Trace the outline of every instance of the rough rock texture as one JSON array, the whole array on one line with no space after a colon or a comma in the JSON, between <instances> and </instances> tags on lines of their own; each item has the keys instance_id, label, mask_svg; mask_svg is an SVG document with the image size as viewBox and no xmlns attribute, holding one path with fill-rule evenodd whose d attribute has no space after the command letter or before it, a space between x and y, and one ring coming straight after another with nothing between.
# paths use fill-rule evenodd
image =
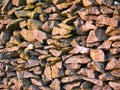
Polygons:
<instances>
[{"instance_id":1,"label":"rough rock texture","mask_svg":"<svg viewBox=\"0 0 120 90\"><path fill-rule=\"evenodd\" d=\"M120 0L0 0L0 90L120 90Z\"/></svg>"}]
</instances>

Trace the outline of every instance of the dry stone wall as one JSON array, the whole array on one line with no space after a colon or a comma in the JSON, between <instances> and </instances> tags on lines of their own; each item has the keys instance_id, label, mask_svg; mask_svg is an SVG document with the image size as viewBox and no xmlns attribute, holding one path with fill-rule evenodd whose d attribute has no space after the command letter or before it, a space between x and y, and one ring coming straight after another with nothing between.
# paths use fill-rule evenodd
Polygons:
<instances>
[{"instance_id":1,"label":"dry stone wall","mask_svg":"<svg viewBox=\"0 0 120 90\"><path fill-rule=\"evenodd\" d=\"M0 65L0 90L120 90L120 7L119 0L1 0L0 3Z\"/></svg>"}]
</instances>

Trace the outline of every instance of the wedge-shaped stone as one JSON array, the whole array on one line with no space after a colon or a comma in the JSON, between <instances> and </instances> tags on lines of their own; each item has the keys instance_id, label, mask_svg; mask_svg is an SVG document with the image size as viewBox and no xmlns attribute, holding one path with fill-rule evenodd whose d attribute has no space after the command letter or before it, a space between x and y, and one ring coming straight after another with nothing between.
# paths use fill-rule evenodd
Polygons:
<instances>
[{"instance_id":1,"label":"wedge-shaped stone","mask_svg":"<svg viewBox=\"0 0 120 90\"><path fill-rule=\"evenodd\" d=\"M97 62L106 62L107 60L107 59L104 53L101 49L91 49L90 52L90 56L92 59L93 60Z\"/></svg>"},{"instance_id":2,"label":"wedge-shaped stone","mask_svg":"<svg viewBox=\"0 0 120 90\"><path fill-rule=\"evenodd\" d=\"M82 80L81 76L65 76L67 77L63 77L61 80L62 83L68 83L80 80Z\"/></svg>"},{"instance_id":3,"label":"wedge-shaped stone","mask_svg":"<svg viewBox=\"0 0 120 90\"><path fill-rule=\"evenodd\" d=\"M102 63L95 62L91 62L87 64L87 67L92 69L93 70L97 71L101 73L104 73L105 69L104 71L104 64Z\"/></svg>"},{"instance_id":4,"label":"wedge-shaped stone","mask_svg":"<svg viewBox=\"0 0 120 90\"><path fill-rule=\"evenodd\" d=\"M39 60L33 60L35 59L31 60L33 59L29 60L25 63L25 68L29 68L34 67L39 65Z\"/></svg>"},{"instance_id":5,"label":"wedge-shaped stone","mask_svg":"<svg viewBox=\"0 0 120 90\"><path fill-rule=\"evenodd\" d=\"M14 19L16 20L12 20L6 27L7 30L18 30L20 28L19 23L20 22L24 20L25 19Z\"/></svg>"},{"instance_id":6,"label":"wedge-shaped stone","mask_svg":"<svg viewBox=\"0 0 120 90\"><path fill-rule=\"evenodd\" d=\"M98 79L94 79L86 77L83 77L82 75L82 79L83 79L90 82L99 86L103 86L103 81Z\"/></svg>"},{"instance_id":7,"label":"wedge-shaped stone","mask_svg":"<svg viewBox=\"0 0 120 90\"><path fill-rule=\"evenodd\" d=\"M72 31L69 29L61 28L57 27L53 27L52 34L53 35L65 35L70 33Z\"/></svg>"},{"instance_id":8,"label":"wedge-shaped stone","mask_svg":"<svg viewBox=\"0 0 120 90\"><path fill-rule=\"evenodd\" d=\"M55 21L46 21L42 26L42 30L46 32L48 32L52 31L53 27L58 23Z\"/></svg>"},{"instance_id":9,"label":"wedge-shaped stone","mask_svg":"<svg viewBox=\"0 0 120 90\"><path fill-rule=\"evenodd\" d=\"M120 39L120 35L116 35L109 37L108 41L109 40L112 41L119 41Z\"/></svg>"},{"instance_id":10,"label":"wedge-shaped stone","mask_svg":"<svg viewBox=\"0 0 120 90\"><path fill-rule=\"evenodd\" d=\"M120 41L117 41L113 43L112 46L112 47L116 48L120 48Z\"/></svg>"},{"instance_id":11,"label":"wedge-shaped stone","mask_svg":"<svg viewBox=\"0 0 120 90\"><path fill-rule=\"evenodd\" d=\"M110 53L114 55L117 54L119 54L120 52L120 48L110 48Z\"/></svg>"},{"instance_id":12,"label":"wedge-shaped stone","mask_svg":"<svg viewBox=\"0 0 120 90\"><path fill-rule=\"evenodd\" d=\"M109 82L109 86L113 88L115 90L119 90L120 88L120 82Z\"/></svg>"},{"instance_id":13,"label":"wedge-shaped stone","mask_svg":"<svg viewBox=\"0 0 120 90\"><path fill-rule=\"evenodd\" d=\"M105 30L99 29L97 30L91 30L87 38L86 42L88 43L92 43L105 40L107 38L105 34Z\"/></svg>"},{"instance_id":14,"label":"wedge-shaped stone","mask_svg":"<svg viewBox=\"0 0 120 90\"><path fill-rule=\"evenodd\" d=\"M39 30L27 30L23 29L21 32L22 37L27 41L32 42L37 40L38 41L42 43L43 43L43 40L47 39L47 37L46 33L43 32Z\"/></svg>"},{"instance_id":15,"label":"wedge-shaped stone","mask_svg":"<svg viewBox=\"0 0 120 90\"><path fill-rule=\"evenodd\" d=\"M94 70L86 68L81 68L79 72L78 70L78 74L81 74L86 76L90 78L96 78L96 76Z\"/></svg>"},{"instance_id":16,"label":"wedge-shaped stone","mask_svg":"<svg viewBox=\"0 0 120 90\"><path fill-rule=\"evenodd\" d=\"M96 4L95 0L83 0L83 5L86 6L91 6L95 4Z\"/></svg>"},{"instance_id":17,"label":"wedge-shaped stone","mask_svg":"<svg viewBox=\"0 0 120 90\"><path fill-rule=\"evenodd\" d=\"M92 88L93 85L94 84L88 81L86 81L80 85L80 88L83 90L88 90Z\"/></svg>"},{"instance_id":18,"label":"wedge-shaped stone","mask_svg":"<svg viewBox=\"0 0 120 90\"><path fill-rule=\"evenodd\" d=\"M77 56L68 57L70 58L66 59L65 63L67 64L72 63L76 63L85 64L91 61L91 59L90 58L79 55L75 55Z\"/></svg>"},{"instance_id":19,"label":"wedge-shaped stone","mask_svg":"<svg viewBox=\"0 0 120 90\"><path fill-rule=\"evenodd\" d=\"M27 21L27 25L28 29L33 30L40 30L42 25L42 22L41 22L37 20L32 19L28 19Z\"/></svg>"},{"instance_id":20,"label":"wedge-shaped stone","mask_svg":"<svg viewBox=\"0 0 120 90\"><path fill-rule=\"evenodd\" d=\"M108 25L117 27L118 25L118 19L116 18L110 18L103 15L99 15L101 16L98 16L96 25L100 27L107 26Z\"/></svg>"},{"instance_id":21,"label":"wedge-shaped stone","mask_svg":"<svg viewBox=\"0 0 120 90\"><path fill-rule=\"evenodd\" d=\"M98 49L109 50L111 46L112 42L112 41L107 40L103 42L98 48Z\"/></svg>"},{"instance_id":22,"label":"wedge-shaped stone","mask_svg":"<svg viewBox=\"0 0 120 90\"><path fill-rule=\"evenodd\" d=\"M54 79L50 85L51 89L56 90L61 90L60 83L61 82L57 79L55 79L55 81Z\"/></svg>"},{"instance_id":23,"label":"wedge-shaped stone","mask_svg":"<svg viewBox=\"0 0 120 90\"><path fill-rule=\"evenodd\" d=\"M111 74L116 77L120 78L120 69L116 70L111 71Z\"/></svg>"},{"instance_id":24,"label":"wedge-shaped stone","mask_svg":"<svg viewBox=\"0 0 120 90\"><path fill-rule=\"evenodd\" d=\"M81 82L79 81L80 82L75 82L67 84L66 84L62 87L66 90L71 90L75 87L76 87L80 86Z\"/></svg>"},{"instance_id":25,"label":"wedge-shaped stone","mask_svg":"<svg viewBox=\"0 0 120 90\"><path fill-rule=\"evenodd\" d=\"M26 0L26 3L29 4L33 4L39 1L40 0Z\"/></svg>"},{"instance_id":26,"label":"wedge-shaped stone","mask_svg":"<svg viewBox=\"0 0 120 90\"><path fill-rule=\"evenodd\" d=\"M99 4L108 5L112 5L114 1L115 0L105 0L107 1L103 0L97 0L95 1Z\"/></svg>"},{"instance_id":27,"label":"wedge-shaped stone","mask_svg":"<svg viewBox=\"0 0 120 90\"><path fill-rule=\"evenodd\" d=\"M120 60L114 59L112 59L112 60L108 62L105 68L105 70L109 70L118 69L120 68Z\"/></svg>"},{"instance_id":28,"label":"wedge-shaped stone","mask_svg":"<svg viewBox=\"0 0 120 90\"><path fill-rule=\"evenodd\" d=\"M26 4L26 0L12 0L12 4L16 6L26 5L24 4Z\"/></svg>"},{"instance_id":29,"label":"wedge-shaped stone","mask_svg":"<svg viewBox=\"0 0 120 90\"><path fill-rule=\"evenodd\" d=\"M111 72L107 72L105 73L104 73L100 75L99 74L99 79L103 81L116 80L118 79L112 75Z\"/></svg>"},{"instance_id":30,"label":"wedge-shaped stone","mask_svg":"<svg viewBox=\"0 0 120 90\"><path fill-rule=\"evenodd\" d=\"M81 46L76 46L76 47L72 49L69 53L72 54L80 54L78 53L84 54L88 54L90 50L89 48Z\"/></svg>"}]
</instances>

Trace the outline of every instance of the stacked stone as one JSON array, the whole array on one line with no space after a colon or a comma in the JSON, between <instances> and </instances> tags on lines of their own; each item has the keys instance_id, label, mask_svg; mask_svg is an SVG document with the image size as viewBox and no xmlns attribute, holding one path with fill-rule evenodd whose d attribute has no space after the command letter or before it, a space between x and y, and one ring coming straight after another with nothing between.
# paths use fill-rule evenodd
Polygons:
<instances>
[{"instance_id":1,"label":"stacked stone","mask_svg":"<svg viewBox=\"0 0 120 90\"><path fill-rule=\"evenodd\" d=\"M0 1L1 12L0 15L0 90L62 90L120 90L120 29L119 25L120 17L120 7L119 0L5 0Z\"/></svg>"}]
</instances>

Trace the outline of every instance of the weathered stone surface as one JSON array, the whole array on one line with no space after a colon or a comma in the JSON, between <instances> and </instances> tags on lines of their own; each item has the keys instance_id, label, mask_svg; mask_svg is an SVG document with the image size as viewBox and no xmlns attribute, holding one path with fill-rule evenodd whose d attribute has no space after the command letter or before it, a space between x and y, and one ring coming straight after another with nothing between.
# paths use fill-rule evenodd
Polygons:
<instances>
[{"instance_id":1,"label":"weathered stone surface","mask_svg":"<svg viewBox=\"0 0 120 90\"><path fill-rule=\"evenodd\" d=\"M65 35L70 33L72 31L69 29L62 28L56 27L54 26L52 31L52 35Z\"/></svg>"},{"instance_id":2,"label":"weathered stone surface","mask_svg":"<svg viewBox=\"0 0 120 90\"><path fill-rule=\"evenodd\" d=\"M68 8L72 3L60 3L62 4L57 4L56 7L60 10Z\"/></svg>"},{"instance_id":3,"label":"weathered stone surface","mask_svg":"<svg viewBox=\"0 0 120 90\"><path fill-rule=\"evenodd\" d=\"M35 85L30 85L28 89L29 90L40 90L38 89L40 88Z\"/></svg>"},{"instance_id":4,"label":"weathered stone surface","mask_svg":"<svg viewBox=\"0 0 120 90\"><path fill-rule=\"evenodd\" d=\"M87 81L83 83L80 85L80 87L82 90L86 90L92 88L93 84L90 82Z\"/></svg>"},{"instance_id":5,"label":"weathered stone surface","mask_svg":"<svg viewBox=\"0 0 120 90\"><path fill-rule=\"evenodd\" d=\"M120 48L120 42L119 41L115 41L117 42L112 43L112 47Z\"/></svg>"},{"instance_id":6,"label":"weathered stone surface","mask_svg":"<svg viewBox=\"0 0 120 90\"><path fill-rule=\"evenodd\" d=\"M113 0L106 0L108 1L101 0L97 0L95 1L99 4L110 5L114 4L113 3Z\"/></svg>"},{"instance_id":7,"label":"weathered stone surface","mask_svg":"<svg viewBox=\"0 0 120 90\"><path fill-rule=\"evenodd\" d=\"M27 41L32 42L36 40L42 43L43 43L43 40L47 39L47 37L46 33L43 32L39 30L27 30L23 29L21 32L22 37ZM28 33L29 33L29 34L28 35Z\"/></svg>"},{"instance_id":8,"label":"weathered stone surface","mask_svg":"<svg viewBox=\"0 0 120 90\"><path fill-rule=\"evenodd\" d=\"M47 81L51 81L52 79L52 74L50 66L48 66L46 65L44 72L44 73L46 80Z\"/></svg>"},{"instance_id":9,"label":"weathered stone surface","mask_svg":"<svg viewBox=\"0 0 120 90\"><path fill-rule=\"evenodd\" d=\"M65 84L63 88L66 90L71 90L75 87L80 86L81 83L79 82L72 82L74 83L66 84Z\"/></svg>"},{"instance_id":10,"label":"weathered stone surface","mask_svg":"<svg viewBox=\"0 0 120 90\"><path fill-rule=\"evenodd\" d=\"M119 69L120 67L119 63L120 65L120 60L114 59L113 59L109 62L108 62L105 68L105 70L106 70Z\"/></svg>"},{"instance_id":11,"label":"weathered stone surface","mask_svg":"<svg viewBox=\"0 0 120 90\"><path fill-rule=\"evenodd\" d=\"M108 25L114 26L118 26L118 19L116 18L109 18L105 16L101 15L99 17L98 15L97 22L97 26L102 27Z\"/></svg>"},{"instance_id":12,"label":"weathered stone surface","mask_svg":"<svg viewBox=\"0 0 120 90\"><path fill-rule=\"evenodd\" d=\"M119 90L120 88L120 82L109 82L109 86L113 88L115 90Z\"/></svg>"},{"instance_id":13,"label":"weathered stone surface","mask_svg":"<svg viewBox=\"0 0 120 90\"><path fill-rule=\"evenodd\" d=\"M77 81L83 79L79 76L70 76L66 77L63 77L61 81L63 83L67 83Z\"/></svg>"},{"instance_id":14,"label":"weathered stone surface","mask_svg":"<svg viewBox=\"0 0 120 90\"><path fill-rule=\"evenodd\" d=\"M52 55L56 57L59 57L62 53L63 52L55 49L51 49L49 50Z\"/></svg>"},{"instance_id":15,"label":"weathered stone surface","mask_svg":"<svg viewBox=\"0 0 120 90\"><path fill-rule=\"evenodd\" d=\"M110 51L111 54L119 54L120 52L120 48L111 48Z\"/></svg>"},{"instance_id":16,"label":"weathered stone surface","mask_svg":"<svg viewBox=\"0 0 120 90\"><path fill-rule=\"evenodd\" d=\"M104 53L101 49L91 49L90 52L90 56L92 59L93 60L97 62L106 62L107 60L107 59Z\"/></svg>"},{"instance_id":17,"label":"weathered stone surface","mask_svg":"<svg viewBox=\"0 0 120 90\"><path fill-rule=\"evenodd\" d=\"M48 32L52 31L53 27L58 23L55 21L48 21L44 23L41 28L42 28L43 31Z\"/></svg>"},{"instance_id":18,"label":"weathered stone surface","mask_svg":"<svg viewBox=\"0 0 120 90\"><path fill-rule=\"evenodd\" d=\"M34 67L39 65L39 60L31 60L33 59L29 60L25 63L25 68L29 68Z\"/></svg>"},{"instance_id":19,"label":"weathered stone surface","mask_svg":"<svg viewBox=\"0 0 120 90\"><path fill-rule=\"evenodd\" d=\"M83 5L86 6L91 6L95 4L96 3L95 0L83 0Z\"/></svg>"},{"instance_id":20,"label":"weathered stone surface","mask_svg":"<svg viewBox=\"0 0 120 90\"><path fill-rule=\"evenodd\" d=\"M28 4L32 4L38 2L38 0L26 0L27 5Z\"/></svg>"},{"instance_id":21,"label":"weathered stone surface","mask_svg":"<svg viewBox=\"0 0 120 90\"><path fill-rule=\"evenodd\" d=\"M93 62L95 61L89 63L88 62L87 67L92 69L93 70L103 73L105 71L104 68L104 64L103 63Z\"/></svg>"},{"instance_id":22,"label":"weathered stone surface","mask_svg":"<svg viewBox=\"0 0 120 90\"><path fill-rule=\"evenodd\" d=\"M62 67L62 62L60 62L56 63L53 67L52 65L51 68L52 78L56 78L64 76L64 73L62 69L61 71Z\"/></svg>"},{"instance_id":23,"label":"weathered stone surface","mask_svg":"<svg viewBox=\"0 0 120 90\"><path fill-rule=\"evenodd\" d=\"M51 89L56 90L61 90L60 83L61 82L57 79L54 79L50 85Z\"/></svg>"},{"instance_id":24,"label":"weathered stone surface","mask_svg":"<svg viewBox=\"0 0 120 90\"><path fill-rule=\"evenodd\" d=\"M37 20L32 19L28 19L27 21L27 25L28 29L33 30L40 30L42 25L42 22L41 22Z\"/></svg>"},{"instance_id":25,"label":"weathered stone surface","mask_svg":"<svg viewBox=\"0 0 120 90\"><path fill-rule=\"evenodd\" d=\"M116 80L117 78L111 75L111 72L108 72L104 73L100 75L99 74L99 79L103 81Z\"/></svg>"},{"instance_id":26,"label":"weathered stone surface","mask_svg":"<svg viewBox=\"0 0 120 90\"><path fill-rule=\"evenodd\" d=\"M70 64L67 63L65 67L68 69L75 70L76 70L80 69L81 65L82 64L76 63L68 63Z\"/></svg>"},{"instance_id":27,"label":"weathered stone surface","mask_svg":"<svg viewBox=\"0 0 120 90\"><path fill-rule=\"evenodd\" d=\"M7 30L17 30L21 27L19 27L19 22L23 21L24 19L21 18L21 19L12 20L6 27Z\"/></svg>"},{"instance_id":28,"label":"weathered stone surface","mask_svg":"<svg viewBox=\"0 0 120 90\"><path fill-rule=\"evenodd\" d=\"M105 40L106 39L105 30L99 29L97 30L93 31L95 30L91 30L87 38L86 42L88 43L92 43Z\"/></svg>"},{"instance_id":29,"label":"weathered stone surface","mask_svg":"<svg viewBox=\"0 0 120 90\"><path fill-rule=\"evenodd\" d=\"M111 74L114 76L119 78L120 76L120 70L118 69L119 70L115 70L111 71Z\"/></svg>"},{"instance_id":30,"label":"weathered stone surface","mask_svg":"<svg viewBox=\"0 0 120 90\"><path fill-rule=\"evenodd\" d=\"M120 34L120 28L119 27L109 26L108 25L106 32L105 33L110 36L113 37L115 35L116 35Z\"/></svg>"},{"instance_id":31,"label":"weathered stone surface","mask_svg":"<svg viewBox=\"0 0 120 90\"><path fill-rule=\"evenodd\" d=\"M103 42L98 48L98 49L109 50L111 46L112 42L107 40Z\"/></svg>"},{"instance_id":32,"label":"weathered stone surface","mask_svg":"<svg viewBox=\"0 0 120 90\"><path fill-rule=\"evenodd\" d=\"M91 59L90 58L78 55L70 57L67 59L66 59L65 63L69 64L70 63L76 63L85 64L91 61Z\"/></svg>"},{"instance_id":33,"label":"weathered stone surface","mask_svg":"<svg viewBox=\"0 0 120 90\"><path fill-rule=\"evenodd\" d=\"M99 86L103 86L103 81L98 79L94 79L86 77L82 77L82 79L83 79L90 82L95 84Z\"/></svg>"},{"instance_id":34,"label":"weathered stone surface","mask_svg":"<svg viewBox=\"0 0 120 90\"><path fill-rule=\"evenodd\" d=\"M109 85L105 85L102 89L103 90L112 90L112 89Z\"/></svg>"},{"instance_id":35,"label":"weathered stone surface","mask_svg":"<svg viewBox=\"0 0 120 90\"><path fill-rule=\"evenodd\" d=\"M76 47L72 49L69 53L72 54L78 54L79 53L84 54L88 54L90 50L89 49L89 48L81 46L76 46Z\"/></svg>"},{"instance_id":36,"label":"weathered stone surface","mask_svg":"<svg viewBox=\"0 0 120 90\"><path fill-rule=\"evenodd\" d=\"M24 71L23 74L23 78L37 78L37 76L30 72L26 71Z\"/></svg>"},{"instance_id":37,"label":"weathered stone surface","mask_svg":"<svg viewBox=\"0 0 120 90\"><path fill-rule=\"evenodd\" d=\"M107 6L100 6L100 11L104 14L109 14L113 13L113 10Z\"/></svg>"},{"instance_id":38,"label":"weathered stone surface","mask_svg":"<svg viewBox=\"0 0 120 90\"><path fill-rule=\"evenodd\" d=\"M32 84L33 84L39 87L42 86L43 86L44 82L43 84L43 81L36 79L31 79Z\"/></svg>"},{"instance_id":39,"label":"weathered stone surface","mask_svg":"<svg viewBox=\"0 0 120 90\"><path fill-rule=\"evenodd\" d=\"M16 6L26 5L24 4L26 4L26 0L12 0L12 4Z\"/></svg>"},{"instance_id":40,"label":"weathered stone surface","mask_svg":"<svg viewBox=\"0 0 120 90\"><path fill-rule=\"evenodd\" d=\"M76 73L84 75L90 78L96 78L96 76L94 70L86 68L81 68L80 71L79 71Z\"/></svg>"},{"instance_id":41,"label":"weathered stone surface","mask_svg":"<svg viewBox=\"0 0 120 90\"><path fill-rule=\"evenodd\" d=\"M120 38L120 35L113 35L115 36L111 36L108 40L113 41L119 41L120 40L119 36Z\"/></svg>"}]
</instances>

